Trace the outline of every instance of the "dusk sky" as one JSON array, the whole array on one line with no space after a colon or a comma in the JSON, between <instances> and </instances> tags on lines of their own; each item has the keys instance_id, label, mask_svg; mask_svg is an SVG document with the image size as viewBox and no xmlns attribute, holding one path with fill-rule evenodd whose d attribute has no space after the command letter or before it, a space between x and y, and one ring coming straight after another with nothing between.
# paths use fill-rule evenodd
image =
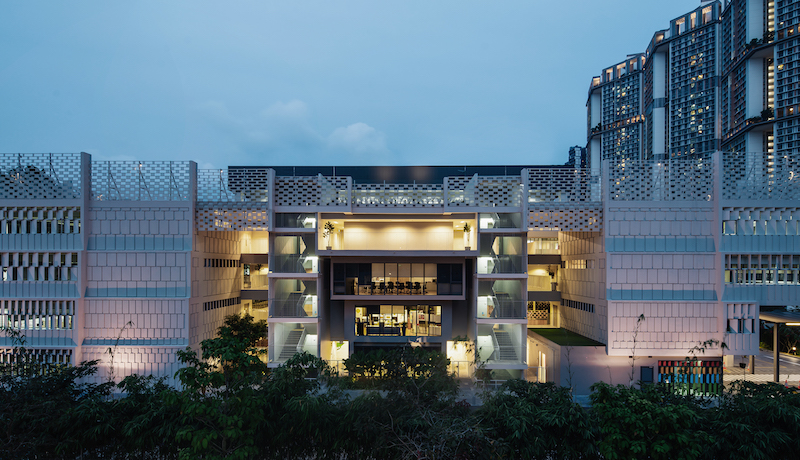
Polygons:
<instances>
[{"instance_id":1,"label":"dusk sky","mask_svg":"<svg viewBox=\"0 0 800 460\"><path fill-rule=\"evenodd\" d=\"M670 20L701 5L699 0L457 1L191 1L94 1L44 2L3 1L0 11L0 152L90 152L95 159L146 160L196 160L201 169L234 165L413 165L564 164L569 146L586 144L585 102L591 77L632 53L643 52L656 30L667 28Z\"/></svg>"}]
</instances>

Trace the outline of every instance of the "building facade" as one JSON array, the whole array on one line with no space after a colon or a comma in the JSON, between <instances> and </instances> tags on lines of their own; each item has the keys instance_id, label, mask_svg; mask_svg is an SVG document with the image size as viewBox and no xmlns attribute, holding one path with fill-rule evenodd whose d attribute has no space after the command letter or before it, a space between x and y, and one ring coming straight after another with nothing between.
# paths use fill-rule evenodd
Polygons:
<instances>
[{"instance_id":1,"label":"building facade","mask_svg":"<svg viewBox=\"0 0 800 460\"><path fill-rule=\"evenodd\" d=\"M671 21L668 29L656 31L645 53L630 55L622 62L604 69L600 76L592 77L587 104L588 131L587 147L592 158L608 159L618 163L631 159L656 159L707 156L720 148L721 133L720 116L721 98L727 86L720 87L723 71L722 44L728 41L720 16L729 12L734 7L730 6L724 12L721 2L703 2L700 7Z\"/></svg>"},{"instance_id":2,"label":"building facade","mask_svg":"<svg viewBox=\"0 0 800 460\"><path fill-rule=\"evenodd\" d=\"M136 373L172 377L178 368L175 351L212 337L226 315L247 312L269 323L267 338L269 364L275 367L300 350L337 364L358 350L414 344L446 352L459 375L471 375L477 362L500 378L521 377L530 368L545 368L544 358L530 347L530 327L561 327L602 343L602 356L625 358L635 353L639 367L655 368L659 360L682 359L696 344L711 339L724 341L730 348L709 350L712 361L726 355L752 355L758 351L758 312L762 306L798 305L800 297L800 181L794 156L765 170L742 154L715 152L707 157L625 161L624 166L606 161L589 169L566 166L389 167L233 167L221 170L198 170L194 162L94 162L88 154L15 154L1 156L3 183L0 223L0 316L1 326L21 331L29 347L53 363L100 359L100 380ZM3 338L3 360L11 360L12 339ZM473 356L458 345L464 339L476 344Z\"/></svg>"}]
</instances>

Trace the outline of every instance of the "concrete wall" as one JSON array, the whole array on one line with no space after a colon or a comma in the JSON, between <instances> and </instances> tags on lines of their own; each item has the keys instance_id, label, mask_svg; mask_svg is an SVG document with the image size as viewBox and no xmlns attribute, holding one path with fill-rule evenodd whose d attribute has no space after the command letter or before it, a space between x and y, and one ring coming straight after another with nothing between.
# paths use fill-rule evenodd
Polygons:
<instances>
[{"instance_id":1,"label":"concrete wall","mask_svg":"<svg viewBox=\"0 0 800 460\"><path fill-rule=\"evenodd\" d=\"M566 268L561 270L559 288L563 299L590 305L591 309L586 307L576 308L574 303L562 302L562 306L558 308L561 326L582 335L604 343L608 341L607 320L607 303L605 299L606 275L606 256L602 234L595 232L559 232L562 259ZM569 268L573 266L583 268Z\"/></svg>"},{"instance_id":2,"label":"concrete wall","mask_svg":"<svg viewBox=\"0 0 800 460\"><path fill-rule=\"evenodd\" d=\"M603 382L615 385L630 385L632 367L634 374L634 381L640 380L641 366L649 366L654 368L654 375L657 374L657 358L637 353L635 362L628 357L616 356L608 356L605 351L605 347L597 346L586 346L564 347L531 332L528 337L528 347L530 358L529 367L540 366L539 353L545 353L546 381L556 383L561 386L569 387L571 381L574 395L587 395L591 393L591 385L597 382Z\"/></svg>"},{"instance_id":3,"label":"concrete wall","mask_svg":"<svg viewBox=\"0 0 800 460\"><path fill-rule=\"evenodd\" d=\"M689 349L709 339L724 341L725 315L717 293L720 274L715 235L717 228L714 202L685 202L677 207L673 202L644 201L640 202L607 202L605 234L607 255L608 343L608 355L629 356L634 346L641 354L683 358ZM642 314L645 320L638 321Z\"/></svg>"}]
</instances>

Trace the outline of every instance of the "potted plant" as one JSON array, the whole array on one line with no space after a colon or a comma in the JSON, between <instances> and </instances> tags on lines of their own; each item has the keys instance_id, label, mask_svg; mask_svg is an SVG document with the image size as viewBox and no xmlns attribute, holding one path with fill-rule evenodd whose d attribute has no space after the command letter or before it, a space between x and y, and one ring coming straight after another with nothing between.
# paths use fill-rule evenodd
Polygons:
<instances>
[{"instance_id":1,"label":"potted plant","mask_svg":"<svg viewBox=\"0 0 800 460\"><path fill-rule=\"evenodd\" d=\"M324 228L323 235L326 239L326 249L329 250L331 249L331 237L333 233L334 229L334 224L330 221L326 221L324 225Z\"/></svg>"},{"instance_id":2,"label":"potted plant","mask_svg":"<svg viewBox=\"0 0 800 460\"><path fill-rule=\"evenodd\" d=\"M470 240L471 226L469 222L465 222L463 229L464 235L464 244L465 250L470 250Z\"/></svg>"}]
</instances>

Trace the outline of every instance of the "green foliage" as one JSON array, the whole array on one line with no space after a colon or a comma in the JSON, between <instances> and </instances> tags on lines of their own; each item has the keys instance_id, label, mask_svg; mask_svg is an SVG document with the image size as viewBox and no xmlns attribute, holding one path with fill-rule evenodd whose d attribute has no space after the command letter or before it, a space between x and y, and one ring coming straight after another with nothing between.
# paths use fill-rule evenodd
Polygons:
<instances>
[{"instance_id":1,"label":"green foliage","mask_svg":"<svg viewBox=\"0 0 800 460\"><path fill-rule=\"evenodd\" d=\"M800 395L778 384L772 383L763 384L741 381L730 383L730 390L723 395L717 407L709 409L707 419L708 429L716 435L710 441L710 458L721 459L747 458L752 459L785 459L796 458L800 449Z\"/></svg>"},{"instance_id":2,"label":"green foliage","mask_svg":"<svg viewBox=\"0 0 800 460\"><path fill-rule=\"evenodd\" d=\"M457 389L457 384L454 377L448 373L449 359L440 352L411 347L389 349L379 349L367 352L357 352L343 362L350 377L343 379L349 388L378 389L410 393L415 397L428 400L442 394L454 395Z\"/></svg>"},{"instance_id":3,"label":"green foliage","mask_svg":"<svg viewBox=\"0 0 800 460\"><path fill-rule=\"evenodd\" d=\"M181 362L187 365L176 373L186 391L171 393L166 401L171 405L180 408L180 426L174 435L180 446L180 458L249 458L257 453L255 441L265 420L264 412L260 410L264 403L260 388L267 375L267 366L259 357L262 351L254 347L266 330L266 322L255 322L249 314L244 316L230 315L218 331L218 336L201 342L202 361L190 347L177 353Z\"/></svg>"},{"instance_id":4,"label":"green foliage","mask_svg":"<svg viewBox=\"0 0 800 460\"><path fill-rule=\"evenodd\" d=\"M185 459L282 459L286 458L445 459L498 458L565 459L701 458L718 459L793 459L800 450L800 395L775 384L733 383L730 390L712 403L651 385L639 389L597 383L593 388L591 410L574 403L569 388L512 380L495 392L484 392L484 406L475 410L455 397L455 381L447 373L447 359L440 354L412 348L353 355L347 364L354 376L349 385L371 388L354 395L340 389L330 367L321 359L304 353L296 355L279 368L269 370L259 358L260 351L254 347L265 328L250 317L228 317L217 338L202 342L202 359L189 349L180 354L187 366L178 373L184 388L176 389L153 377L131 375L116 385L86 383L96 371L96 362L50 367L44 372L20 358L0 376L0 459L67 458ZM16 351L25 356L24 337L19 337Z\"/></svg>"},{"instance_id":5,"label":"green foliage","mask_svg":"<svg viewBox=\"0 0 800 460\"><path fill-rule=\"evenodd\" d=\"M646 384L641 390L621 385L615 387L601 382L593 385L591 397L593 415L601 435L597 448L602 457L609 460L646 458L657 459L683 458L687 459L700 458L705 446L712 438L702 422L702 408L689 397L677 396L664 387Z\"/></svg>"},{"instance_id":6,"label":"green foliage","mask_svg":"<svg viewBox=\"0 0 800 460\"><path fill-rule=\"evenodd\" d=\"M186 389L203 393L209 390L216 391L233 392L244 386L250 386L263 380L267 372L266 364L259 357L266 352L255 347L266 331L266 321L255 322L251 315L242 316L232 315L225 318L224 324L218 329L218 336L201 342L202 360L198 358L196 353L189 348L178 352L179 361L189 366L179 370L177 375Z\"/></svg>"},{"instance_id":7,"label":"green foliage","mask_svg":"<svg viewBox=\"0 0 800 460\"><path fill-rule=\"evenodd\" d=\"M484 406L478 411L487 428L491 430L496 440L495 454L504 457L530 459L555 459L596 458L595 442L598 432L587 411L574 402L569 388L559 387L552 383L534 383L521 380L509 380L497 392L487 395L484 399Z\"/></svg>"},{"instance_id":8,"label":"green foliage","mask_svg":"<svg viewBox=\"0 0 800 460\"><path fill-rule=\"evenodd\" d=\"M33 458L74 457L85 451L93 452L100 449L104 443L102 434L108 427L103 421L108 418L104 406L112 384L100 384L80 383L96 372L96 361L89 361L76 366L64 366L49 368L47 373L37 374L29 372L30 366L23 362L18 364L23 370L11 370L0 375L0 458ZM91 418L91 425L82 424L90 413L103 413L102 419Z\"/></svg>"}]
</instances>

